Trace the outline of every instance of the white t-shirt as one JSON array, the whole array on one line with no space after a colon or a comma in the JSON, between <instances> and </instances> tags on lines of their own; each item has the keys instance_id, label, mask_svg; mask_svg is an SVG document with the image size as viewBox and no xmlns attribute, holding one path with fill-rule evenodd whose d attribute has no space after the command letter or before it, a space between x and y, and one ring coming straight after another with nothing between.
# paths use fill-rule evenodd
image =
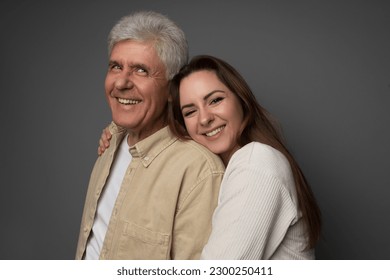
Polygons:
<instances>
[{"instance_id":1,"label":"white t-shirt","mask_svg":"<svg viewBox=\"0 0 390 280\"><path fill-rule=\"evenodd\" d=\"M111 171L98 203L96 214L90 238L89 239L87 245L85 257L86 260L94 260L99 259L100 252L102 247L112 212L126 171L132 159L127 141L127 135L122 142L112 165Z\"/></svg>"}]
</instances>

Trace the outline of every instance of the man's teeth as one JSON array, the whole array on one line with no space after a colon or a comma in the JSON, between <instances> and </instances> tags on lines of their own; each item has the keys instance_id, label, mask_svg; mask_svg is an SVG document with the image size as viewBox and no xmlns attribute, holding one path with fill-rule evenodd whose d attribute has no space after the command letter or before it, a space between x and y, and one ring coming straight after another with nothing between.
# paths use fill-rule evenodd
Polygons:
<instances>
[{"instance_id":1,"label":"man's teeth","mask_svg":"<svg viewBox=\"0 0 390 280\"><path fill-rule=\"evenodd\" d=\"M221 131L225 126L222 126L208 133L206 133L206 136L210 137L215 135Z\"/></svg>"},{"instance_id":2,"label":"man's teeth","mask_svg":"<svg viewBox=\"0 0 390 280\"><path fill-rule=\"evenodd\" d=\"M127 105L130 104L137 104L141 102L138 100L125 99L121 98L118 98L116 99L120 102L119 103Z\"/></svg>"}]
</instances>

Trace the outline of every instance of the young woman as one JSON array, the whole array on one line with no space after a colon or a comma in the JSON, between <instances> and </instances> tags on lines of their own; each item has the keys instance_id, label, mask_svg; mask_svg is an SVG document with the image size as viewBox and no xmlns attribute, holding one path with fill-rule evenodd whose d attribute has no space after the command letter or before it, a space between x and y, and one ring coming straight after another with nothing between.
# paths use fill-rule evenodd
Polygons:
<instances>
[{"instance_id":1,"label":"young woman","mask_svg":"<svg viewBox=\"0 0 390 280\"><path fill-rule=\"evenodd\" d=\"M314 259L314 246L320 237L321 223L320 211L312 192L299 166L283 143L277 127L272 121L265 109L260 106L248 85L239 73L227 63L217 58L209 56L196 56L174 77L171 83L172 106L170 120L170 129L182 140L191 138L220 156L227 167L221 187L218 205L214 213L210 238L202 253L201 259ZM99 152L104 151L104 147L108 143L104 132L100 144Z\"/></svg>"}]
</instances>

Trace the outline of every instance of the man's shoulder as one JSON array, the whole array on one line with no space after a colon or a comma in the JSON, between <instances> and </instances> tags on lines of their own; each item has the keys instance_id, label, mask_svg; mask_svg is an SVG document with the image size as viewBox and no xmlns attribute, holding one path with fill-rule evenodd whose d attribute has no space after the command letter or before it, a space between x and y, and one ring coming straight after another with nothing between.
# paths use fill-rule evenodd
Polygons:
<instances>
[{"instance_id":1,"label":"man's shoulder","mask_svg":"<svg viewBox=\"0 0 390 280\"><path fill-rule=\"evenodd\" d=\"M225 167L220 157L208 150L208 149L192 140L178 140L172 145L172 150L179 159L183 159L186 163L191 163L207 165L212 169L218 171L224 171Z\"/></svg>"}]
</instances>

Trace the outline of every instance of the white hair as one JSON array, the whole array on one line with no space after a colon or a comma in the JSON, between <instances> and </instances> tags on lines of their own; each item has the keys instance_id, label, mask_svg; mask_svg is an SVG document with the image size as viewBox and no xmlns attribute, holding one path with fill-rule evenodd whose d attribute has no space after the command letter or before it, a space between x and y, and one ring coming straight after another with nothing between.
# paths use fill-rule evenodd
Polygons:
<instances>
[{"instance_id":1,"label":"white hair","mask_svg":"<svg viewBox=\"0 0 390 280\"><path fill-rule=\"evenodd\" d=\"M178 73L182 66L186 64L188 60L188 45L183 31L172 21L164 15L151 11L140 11L124 17L113 27L108 37L108 53L111 54L112 48L117 42L125 40L134 40L144 42L153 41L157 54L166 68L166 75L168 80L171 80L176 73Z\"/></svg>"}]
</instances>

